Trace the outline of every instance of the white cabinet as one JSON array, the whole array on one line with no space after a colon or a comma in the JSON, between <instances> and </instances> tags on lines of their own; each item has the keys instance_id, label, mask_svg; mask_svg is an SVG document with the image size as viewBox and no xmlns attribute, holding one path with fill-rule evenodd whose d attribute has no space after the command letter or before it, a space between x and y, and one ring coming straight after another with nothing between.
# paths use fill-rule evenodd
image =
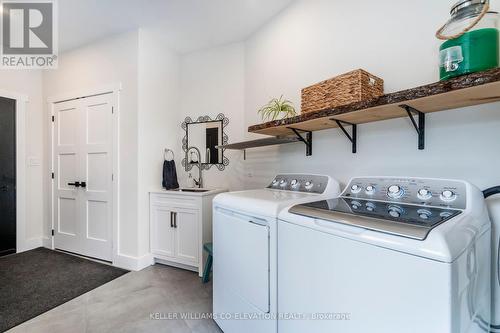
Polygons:
<instances>
[{"instance_id":1,"label":"white cabinet","mask_svg":"<svg viewBox=\"0 0 500 333\"><path fill-rule=\"evenodd\" d=\"M178 209L174 214L174 227L176 228L175 241L175 253L178 258L187 261L197 263L198 259L199 244L198 237L198 210L190 209Z\"/></svg>"},{"instance_id":2,"label":"white cabinet","mask_svg":"<svg viewBox=\"0 0 500 333\"><path fill-rule=\"evenodd\" d=\"M150 245L152 256L156 262L196 271L202 276L206 255L203 251L203 244L212 241L212 201L215 195L225 191L221 190L214 190L201 193L167 191L159 190L150 193Z\"/></svg>"},{"instance_id":3,"label":"white cabinet","mask_svg":"<svg viewBox=\"0 0 500 333\"><path fill-rule=\"evenodd\" d=\"M167 257L175 257L175 230L173 224L173 208L164 205L154 204L151 208L151 248L154 254L156 254Z\"/></svg>"}]
</instances>

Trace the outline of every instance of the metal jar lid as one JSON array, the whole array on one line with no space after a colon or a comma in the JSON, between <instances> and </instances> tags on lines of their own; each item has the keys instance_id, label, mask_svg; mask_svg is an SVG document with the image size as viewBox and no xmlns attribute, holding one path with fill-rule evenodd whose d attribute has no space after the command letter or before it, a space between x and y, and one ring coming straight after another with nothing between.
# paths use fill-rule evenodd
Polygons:
<instances>
[{"instance_id":1,"label":"metal jar lid","mask_svg":"<svg viewBox=\"0 0 500 333\"><path fill-rule=\"evenodd\" d=\"M468 7L478 5L482 5L489 4L489 0L460 0L452 6L450 13L452 16L455 15L461 10Z\"/></svg>"}]
</instances>

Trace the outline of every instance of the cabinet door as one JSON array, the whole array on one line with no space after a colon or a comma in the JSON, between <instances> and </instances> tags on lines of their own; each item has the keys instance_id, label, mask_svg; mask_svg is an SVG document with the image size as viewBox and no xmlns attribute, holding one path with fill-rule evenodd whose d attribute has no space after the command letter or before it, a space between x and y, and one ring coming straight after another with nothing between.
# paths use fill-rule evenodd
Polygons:
<instances>
[{"instance_id":1,"label":"cabinet door","mask_svg":"<svg viewBox=\"0 0 500 333\"><path fill-rule=\"evenodd\" d=\"M198 223L198 210L184 209L176 209L174 220L174 224L176 228L176 232L175 249L176 257L183 261L191 262L194 264L198 264L199 254L201 246L202 246L199 241Z\"/></svg>"},{"instance_id":2,"label":"cabinet door","mask_svg":"<svg viewBox=\"0 0 500 333\"><path fill-rule=\"evenodd\" d=\"M175 230L173 222L173 212L171 208L159 205L153 205L151 209L151 249L152 253L164 256L175 257Z\"/></svg>"}]
</instances>

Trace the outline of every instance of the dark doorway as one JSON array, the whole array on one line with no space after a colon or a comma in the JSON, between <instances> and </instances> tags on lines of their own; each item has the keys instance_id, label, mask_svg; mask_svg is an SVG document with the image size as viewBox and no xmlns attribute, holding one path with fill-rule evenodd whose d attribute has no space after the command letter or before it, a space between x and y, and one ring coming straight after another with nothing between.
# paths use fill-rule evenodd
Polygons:
<instances>
[{"instance_id":1,"label":"dark doorway","mask_svg":"<svg viewBox=\"0 0 500 333\"><path fill-rule=\"evenodd\" d=\"M0 97L0 256L10 254L16 252L16 109L16 101L11 99Z\"/></svg>"},{"instance_id":2,"label":"dark doorway","mask_svg":"<svg viewBox=\"0 0 500 333\"><path fill-rule=\"evenodd\" d=\"M210 157L208 161L206 161L206 163L211 164L218 164L223 162L219 162L219 151L217 148L218 145L220 145L219 140L219 128L215 127L213 128L207 128L206 131L206 147L210 152Z\"/></svg>"}]
</instances>

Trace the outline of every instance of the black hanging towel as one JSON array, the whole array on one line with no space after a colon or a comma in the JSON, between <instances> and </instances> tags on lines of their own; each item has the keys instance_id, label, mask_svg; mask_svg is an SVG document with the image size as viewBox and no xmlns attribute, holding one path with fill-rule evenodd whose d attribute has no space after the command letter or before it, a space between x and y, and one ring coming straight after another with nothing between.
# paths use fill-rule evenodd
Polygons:
<instances>
[{"instance_id":1,"label":"black hanging towel","mask_svg":"<svg viewBox=\"0 0 500 333\"><path fill-rule=\"evenodd\" d=\"M167 161L169 160L165 160L163 166L163 178L162 185L166 190L170 190L179 188L179 187L176 170L175 161L173 160Z\"/></svg>"}]
</instances>

